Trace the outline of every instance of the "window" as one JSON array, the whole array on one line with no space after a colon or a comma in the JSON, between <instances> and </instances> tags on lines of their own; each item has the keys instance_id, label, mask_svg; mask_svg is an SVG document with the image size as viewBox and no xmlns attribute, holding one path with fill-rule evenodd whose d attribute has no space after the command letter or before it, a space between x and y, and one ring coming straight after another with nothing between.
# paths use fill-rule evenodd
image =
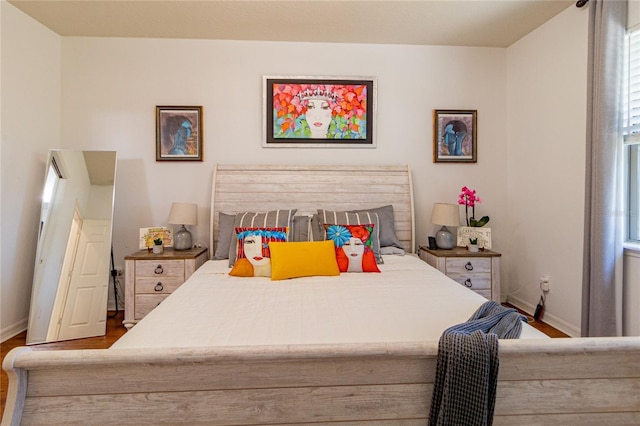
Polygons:
<instances>
[{"instance_id":1,"label":"window","mask_svg":"<svg viewBox=\"0 0 640 426\"><path fill-rule=\"evenodd\" d=\"M624 120L623 124L625 160L626 217L627 240L633 242L640 242L640 117L640 29L629 33L626 38L627 52L624 80L625 84L624 93Z\"/></svg>"},{"instance_id":2,"label":"window","mask_svg":"<svg viewBox=\"0 0 640 426\"><path fill-rule=\"evenodd\" d=\"M63 178L54 156L52 156L49 166L45 183L43 194L40 224L39 235L39 239L41 238L43 233L45 224L48 223L49 214L53 206L51 205L56 189L57 189L59 180Z\"/></svg>"}]
</instances>

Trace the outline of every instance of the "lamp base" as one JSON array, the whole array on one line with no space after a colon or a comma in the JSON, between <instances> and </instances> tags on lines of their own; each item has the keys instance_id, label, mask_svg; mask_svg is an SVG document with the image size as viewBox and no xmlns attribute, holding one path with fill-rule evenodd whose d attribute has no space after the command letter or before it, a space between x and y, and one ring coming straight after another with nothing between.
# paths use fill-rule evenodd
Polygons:
<instances>
[{"instance_id":1,"label":"lamp base","mask_svg":"<svg viewBox=\"0 0 640 426\"><path fill-rule=\"evenodd\" d=\"M448 230L446 226L442 226L436 233L436 244L439 249L452 249L455 247L455 243L453 234Z\"/></svg>"},{"instance_id":2,"label":"lamp base","mask_svg":"<svg viewBox=\"0 0 640 426\"><path fill-rule=\"evenodd\" d=\"M192 248L192 234L186 229L183 224L180 229L174 236L174 250L187 250Z\"/></svg>"}]
</instances>

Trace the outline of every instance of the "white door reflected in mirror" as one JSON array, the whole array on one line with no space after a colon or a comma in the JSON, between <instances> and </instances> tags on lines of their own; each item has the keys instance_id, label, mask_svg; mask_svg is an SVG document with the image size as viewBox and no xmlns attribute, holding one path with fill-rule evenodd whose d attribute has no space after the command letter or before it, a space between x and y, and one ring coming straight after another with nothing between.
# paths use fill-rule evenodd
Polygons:
<instances>
[{"instance_id":1,"label":"white door reflected in mirror","mask_svg":"<svg viewBox=\"0 0 640 426\"><path fill-rule=\"evenodd\" d=\"M49 156L43 198L27 337L26 344L32 344L104 335L106 331L107 300L110 277L109 269L116 163L116 151L95 151L51 150Z\"/></svg>"}]
</instances>

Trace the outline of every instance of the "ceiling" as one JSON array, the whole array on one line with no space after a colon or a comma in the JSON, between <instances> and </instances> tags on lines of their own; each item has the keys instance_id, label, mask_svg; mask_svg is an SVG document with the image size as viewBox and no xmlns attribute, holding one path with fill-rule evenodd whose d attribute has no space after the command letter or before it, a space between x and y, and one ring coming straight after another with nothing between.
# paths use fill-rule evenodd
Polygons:
<instances>
[{"instance_id":1,"label":"ceiling","mask_svg":"<svg viewBox=\"0 0 640 426\"><path fill-rule=\"evenodd\" d=\"M354 0L224 0L7 0L13 5L61 36L124 37L242 40L429 45L507 47L552 17L574 4L576 0L394 0L384 1Z\"/></svg>"},{"instance_id":2,"label":"ceiling","mask_svg":"<svg viewBox=\"0 0 640 426\"><path fill-rule=\"evenodd\" d=\"M90 182L93 185L107 185L109 186L114 184L114 177L115 173L114 166L116 163L116 151L83 151L83 154Z\"/></svg>"}]
</instances>

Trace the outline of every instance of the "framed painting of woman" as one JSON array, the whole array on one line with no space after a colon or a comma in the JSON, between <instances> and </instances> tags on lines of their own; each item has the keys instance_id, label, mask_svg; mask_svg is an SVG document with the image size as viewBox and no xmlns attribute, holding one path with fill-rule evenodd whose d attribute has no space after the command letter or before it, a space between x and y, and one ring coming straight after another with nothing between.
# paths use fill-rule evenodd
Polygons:
<instances>
[{"instance_id":1,"label":"framed painting of woman","mask_svg":"<svg viewBox=\"0 0 640 426\"><path fill-rule=\"evenodd\" d=\"M433 162L453 162L457 163L464 162L470 162L475 163L477 160L477 110L435 110L433 119L434 123L433 144Z\"/></svg>"},{"instance_id":2,"label":"framed painting of woman","mask_svg":"<svg viewBox=\"0 0 640 426\"><path fill-rule=\"evenodd\" d=\"M203 155L202 106L156 106L156 161L203 161Z\"/></svg>"},{"instance_id":3,"label":"framed painting of woman","mask_svg":"<svg viewBox=\"0 0 640 426\"><path fill-rule=\"evenodd\" d=\"M289 77L263 76L264 131L263 147L356 147L375 148L374 127L377 83L375 78L327 77Z\"/></svg>"}]
</instances>

